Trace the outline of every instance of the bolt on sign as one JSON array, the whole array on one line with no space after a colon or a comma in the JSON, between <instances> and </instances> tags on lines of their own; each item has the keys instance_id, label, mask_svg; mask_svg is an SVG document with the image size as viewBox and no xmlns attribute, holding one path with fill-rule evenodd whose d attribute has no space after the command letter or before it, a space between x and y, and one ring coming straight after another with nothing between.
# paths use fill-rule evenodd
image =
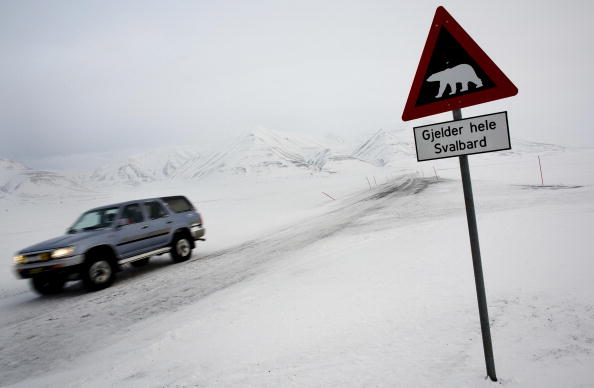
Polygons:
<instances>
[{"instance_id":1,"label":"bolt on sign","mask_svg":"<svg viewBox=\"0 0 594 388\"><path fill-rule=\"evenodd\" d=\"M443 7L439 7L436 12L411 88L402 117L405 121L454 110L486 102L516 95L519 91L510 80Z\"/></svg>"}]
</instances>

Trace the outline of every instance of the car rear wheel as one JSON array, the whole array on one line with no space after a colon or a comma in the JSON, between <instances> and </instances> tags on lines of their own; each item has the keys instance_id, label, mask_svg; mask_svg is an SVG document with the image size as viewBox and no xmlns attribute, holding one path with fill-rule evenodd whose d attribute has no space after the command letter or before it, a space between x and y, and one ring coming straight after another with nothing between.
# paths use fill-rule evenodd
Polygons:
<instances>
[{"instance_id":1,"label":"car rear wheel","mask_svg":"<svg viewBox=\"0 0 594 388\"><path fill-rule=\"evenodd\" d=\"M50 295L60 293L63 289L66 280L60 278L48 276L39 276L31 279L31 284L35 291L42 295Z\"/></svg>"},{"instance_id":2,"label":"car rear wheel","mask_svg":"<svg viewBox=\"0 0 594 388\"><path fill-rule=\"evenodd\" d=\"M101 256L93 257L85 264L83 274L83 281L85 288L91 291L97 291L109 287L113 282L115 278L115 269L113 263L109 258Z\"/></svg>"},{"instance_id":3,"label":"car rear wheel","mask_svg":"<svg viewBox=\"0 0 594 388\"><path fill-rule=\"evenodd\" d=\"M177 235L174 239L171 248L171 255L172 259L176 262L182 262L187 260L191 257L192 251L192 246L190 241L188 237L184 235Z\"/></svg>"}]
</instances>

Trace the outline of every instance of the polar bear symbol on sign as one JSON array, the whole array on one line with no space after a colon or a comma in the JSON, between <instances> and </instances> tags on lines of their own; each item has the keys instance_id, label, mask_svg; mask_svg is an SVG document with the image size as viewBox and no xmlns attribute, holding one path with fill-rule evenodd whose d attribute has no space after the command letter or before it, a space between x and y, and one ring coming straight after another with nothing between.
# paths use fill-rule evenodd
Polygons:
<instances>
[{"instance_id":1,"label":"polar bear symbol on sign","mask_svg":"<svg viewBox=\"0 0 594 388\"><path fill-rule=\"evenodd\" d=\"M459 82L462 86L459 92L467 91L469 83L473 83L477 89L483 86L483 82L481 80L476 74L472 66L465 64L462 64L446 69L433 74L427 78L427 82L440 82L439 91L436 98L441 98L443 95L448 84L450 88L449 96L456 93L457 85Z\"/></svg>"}]
</instances>

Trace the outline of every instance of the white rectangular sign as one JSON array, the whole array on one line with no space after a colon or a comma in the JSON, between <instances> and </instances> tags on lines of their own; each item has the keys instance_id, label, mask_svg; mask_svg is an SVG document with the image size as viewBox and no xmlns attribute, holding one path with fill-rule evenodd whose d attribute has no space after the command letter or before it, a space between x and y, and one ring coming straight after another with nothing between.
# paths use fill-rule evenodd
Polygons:
<instances>
[{"instance_id":1,"label":"white rectangular sign","mask_svg":"<svg viewBox=\"0 0 594 388\"><path fill-rule=\"evenodd\" d=\"M458 120L422 126L414 128L415 141L418 161L424 161L466 155L505 150L511 149L507 116L507 111L497 113Z\"/></svg>"}]
</instances>

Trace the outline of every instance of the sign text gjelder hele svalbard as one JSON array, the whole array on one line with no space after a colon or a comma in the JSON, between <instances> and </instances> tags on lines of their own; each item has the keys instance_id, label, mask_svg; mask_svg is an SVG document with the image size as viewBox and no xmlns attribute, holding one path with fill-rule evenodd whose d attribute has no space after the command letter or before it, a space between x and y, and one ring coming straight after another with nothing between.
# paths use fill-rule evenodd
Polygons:
<instances>
[{"instance_id":1,"label":"sign text gjelder hele svalbard","mask_svg":"<svg viewBox=\"0 0 594 388\"><path fill-rule=\"evenodd\" d=\"M417 150L417 160L421 161L452 157L456 156L483 153L511 149L507 117L507 111L498 113L474 117L460 120L427 125L414 128L415 142Z\"/></svg>"}]
</instances>

